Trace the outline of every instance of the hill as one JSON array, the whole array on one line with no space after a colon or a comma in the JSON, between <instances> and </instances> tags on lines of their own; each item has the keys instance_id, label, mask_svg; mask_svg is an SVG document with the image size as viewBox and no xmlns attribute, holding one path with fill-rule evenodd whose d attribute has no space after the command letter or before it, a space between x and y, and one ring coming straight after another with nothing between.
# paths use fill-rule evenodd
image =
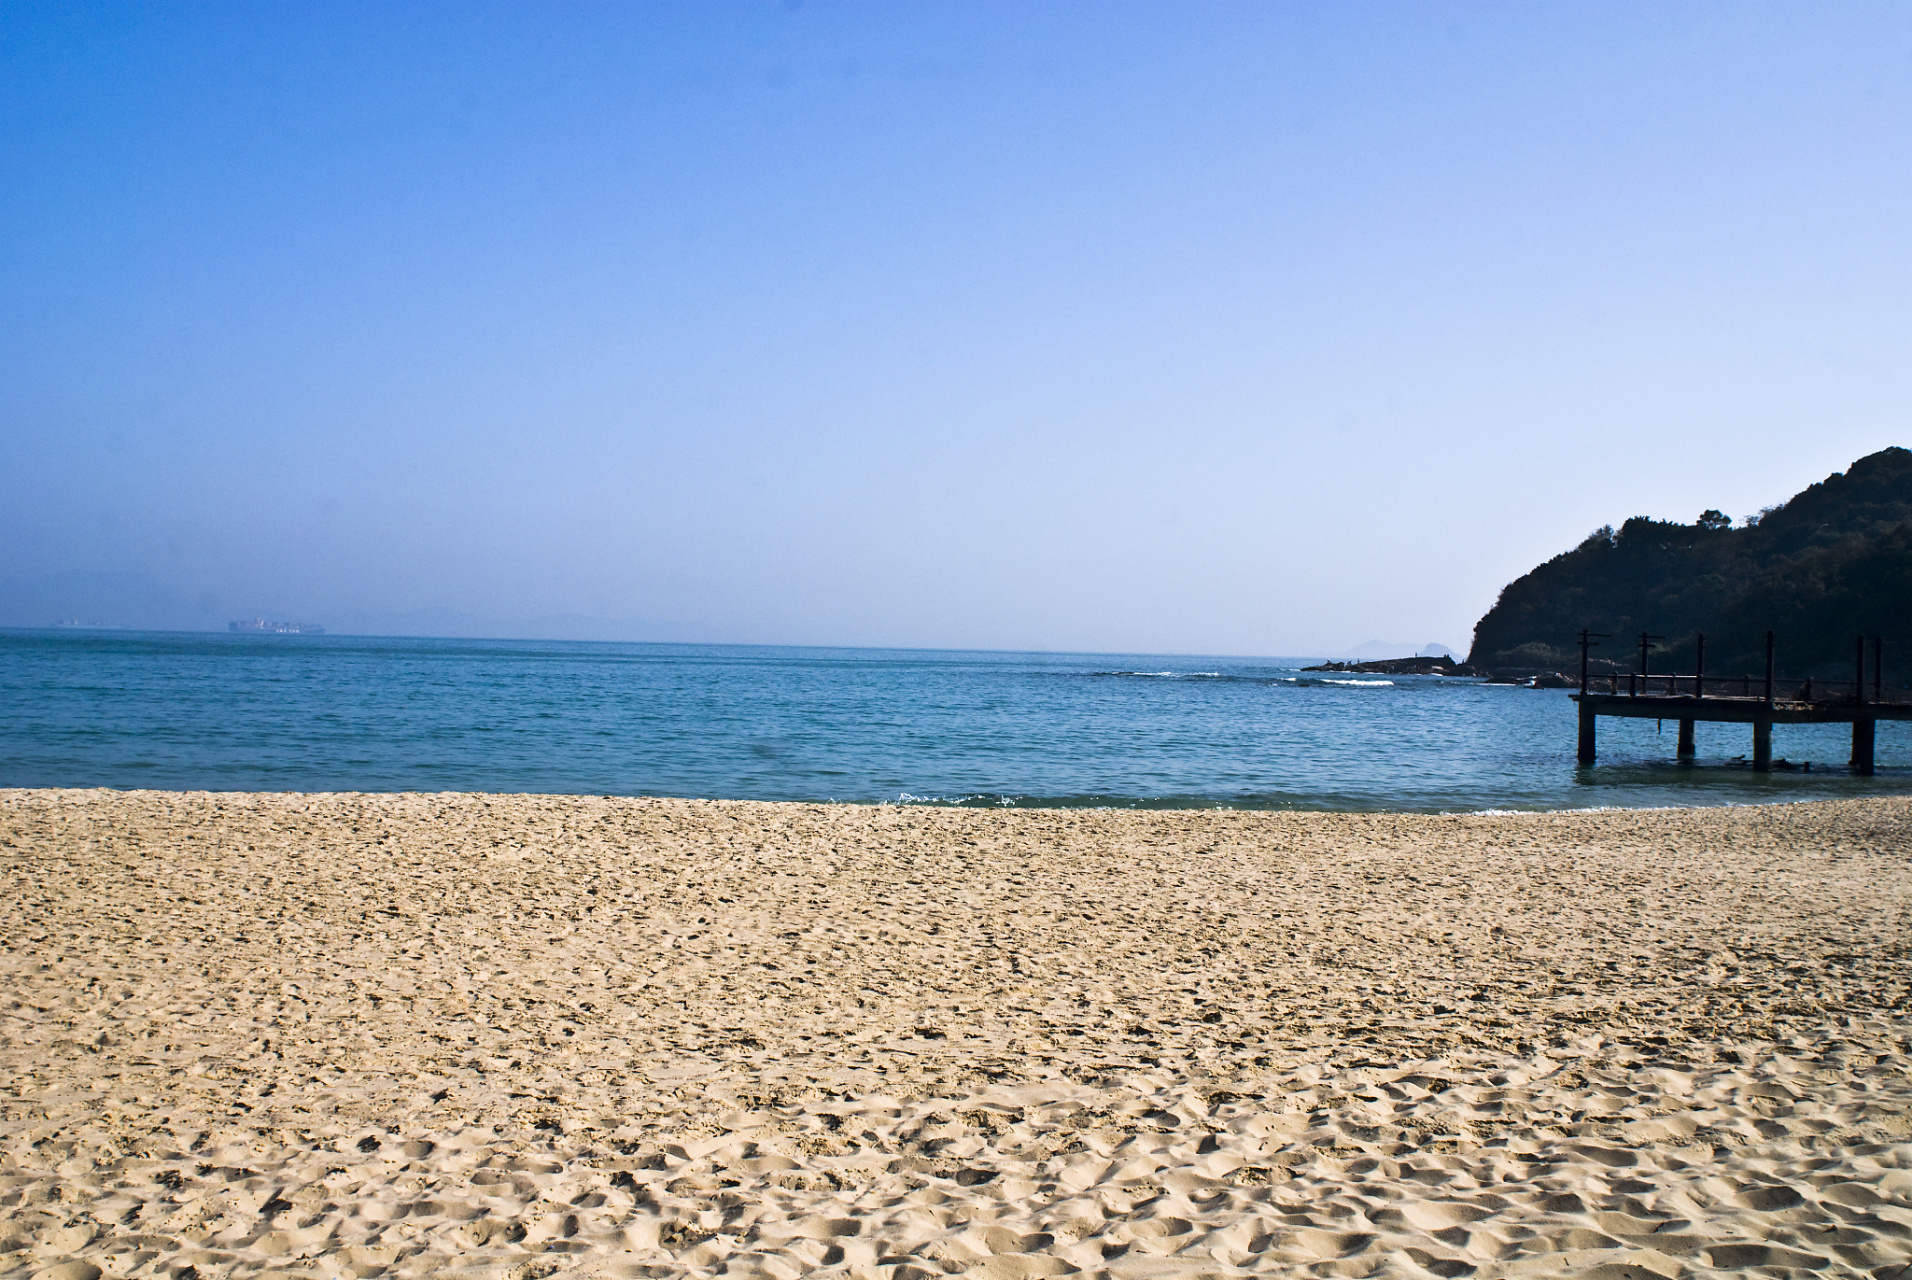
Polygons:
<instances>
[{"instance_id":1,"label":"hill","mask_svg":"<svg viewBox=\"0 0 1912 1280\"><path fill-rule=\"evenodd\" d=\"M1493 668L1563 669L1579 661L1575 637L1581 627L1613 635L1595 654L1627 665L1630 645L1642 630L1665 636L1656 669L1690 670L1695 632L1706 633L1708 670L1722 674L1762 670L1764 632L1776 632L1779 668L1791 674L1846 674L1850 669L1855 635L1886 636L1888 669L1912 661L1912 450L1895 446L1870 455L1737 527L1719 511L1707 510L1692 525L1635 516L1616 529L1608 526L1509 584L1477 626L1468 663Z\"/></svg>"}]
</instances>

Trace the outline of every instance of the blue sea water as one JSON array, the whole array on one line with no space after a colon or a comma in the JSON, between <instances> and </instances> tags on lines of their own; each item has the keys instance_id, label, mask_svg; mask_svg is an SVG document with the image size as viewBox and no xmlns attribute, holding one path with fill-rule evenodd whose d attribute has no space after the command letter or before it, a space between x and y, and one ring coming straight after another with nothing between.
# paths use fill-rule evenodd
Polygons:
<instances>
[{"instance_id":1,"label":"blue sea water","mask_svg":"<svg viewBox=\"0 0 1912 1280\"><path fill-rule=\"evenodd\" d=\"M1912 724L1879 725L1879 776L1863 780L1844 771L1850 732L1843 726L1777 726L1774 753L1813 770L1756 775L1730 761L1750 750L1748 727L1701 724L1697 767L1675 766L1673 723L1601 721L1601 761L1589 770L1574 765L1575 709L1565 693L1436 678L1322 677L1301 672L1302 659L661 645L574 642L0 630L0 785L290 791L395 790L577 793L928 804L1445 811L1746 803L1897 792L1912 788Z\"/></svg>"}]
</instances>

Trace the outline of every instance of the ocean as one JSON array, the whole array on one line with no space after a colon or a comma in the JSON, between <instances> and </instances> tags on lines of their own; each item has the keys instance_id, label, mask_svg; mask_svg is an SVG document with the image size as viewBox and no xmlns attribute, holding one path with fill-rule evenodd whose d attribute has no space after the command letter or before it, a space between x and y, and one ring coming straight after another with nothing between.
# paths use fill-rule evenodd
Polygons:
<instances>
[{"instance_id":1,"label":"ocean","mask_svg":"<svg viewBox=\"0 0 1912 1280\"><path fill-rule=\"evenodd\" d=\"M1776 726L1774 755L1812 768L1756 775L1732 759L1750 752L1750 728L1700 724L1696 766L1674 764L1675 724L1602 720L1600 763L1575 767L1575 710L1566 693L1432 677L1325 676L1301 672L1302 658L975 652L326 636L0 630L0 786L296 791L478 791L982 806L1095 806L1448 812L1727 804L1881 794L1912 789L1912 724L1879 725L1877 777L1849 776L1846 726Z\"/></svg>"}]
</instances>

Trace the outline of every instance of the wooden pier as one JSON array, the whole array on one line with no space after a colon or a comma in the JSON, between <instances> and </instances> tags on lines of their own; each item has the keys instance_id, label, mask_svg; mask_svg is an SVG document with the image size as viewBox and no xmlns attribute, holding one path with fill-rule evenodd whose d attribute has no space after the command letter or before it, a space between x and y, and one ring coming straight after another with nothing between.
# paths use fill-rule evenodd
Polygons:
<instances>
[{"instance_id":1,"label":"wooden pier","mask_svg":"<svg viewBox=\"0 0 1912 1280\"><path fill-rule=\"evenodd\" d=\"M1677 757L1685 761L1695 757L1694 726L1699 721L1750 724L1753 731L1752 770L1765 773L1772 768L1771 732L1773 724L1850 723L1852 728L1851 770L1864 776L1874 773L1875 726L1879 720L1912 720L1912 693L1883 688L1883 643L1875 639L1872 688L1866 688L1864 640L1858 643L1855 681L1776 678L1773 673L1773 640L1769 632L1765 676L1707 677L1704 672L1704 637L1698 638L1696 671L1692 675L1649 674L1646 666L1655 636L1641 635L1641 671L1625 675L1589 676L1587 651L1597 640L1583 631L1580 689L1572 696L1579 706L1578 762L1586 766L1595 762L1597 717L1608 716L1676 721L1679 726Z\"/></svg>"}]
</instances>

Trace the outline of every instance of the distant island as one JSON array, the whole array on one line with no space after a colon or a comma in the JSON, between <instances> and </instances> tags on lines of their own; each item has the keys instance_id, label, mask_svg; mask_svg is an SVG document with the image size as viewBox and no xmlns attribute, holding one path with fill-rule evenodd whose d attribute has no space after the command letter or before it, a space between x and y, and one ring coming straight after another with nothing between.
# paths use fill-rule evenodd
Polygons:
<instances>
[{"instance_id":1,"label":"distant island","mask_svg":"<svg viewBox=\"0 0 1912 1280\"><path fill-rule=\"evenodd\" d=\"M1577 671L1580 628L1610 635L1596 651L1595 670L1635 669L1640 632L1661 636L1652 660L1658 670L1691 670L1696 632L1706 634L1706 668L1721 675L1762 670L1765 632L1775 632L1779 667L1792 675L1847 675L1857 635L1886 636L1888 668L1894 646L1912 643L1912 451L1895 446L1870 455L1736 526L1724 512L1708 509L1692 525L1639 517L1597 530L1580 544L1510 583L1476 627L1468 666L1500 672ZM1912 651L1900 650L1900 670L1912 661Z\"/></svg>"}]
</instances>

